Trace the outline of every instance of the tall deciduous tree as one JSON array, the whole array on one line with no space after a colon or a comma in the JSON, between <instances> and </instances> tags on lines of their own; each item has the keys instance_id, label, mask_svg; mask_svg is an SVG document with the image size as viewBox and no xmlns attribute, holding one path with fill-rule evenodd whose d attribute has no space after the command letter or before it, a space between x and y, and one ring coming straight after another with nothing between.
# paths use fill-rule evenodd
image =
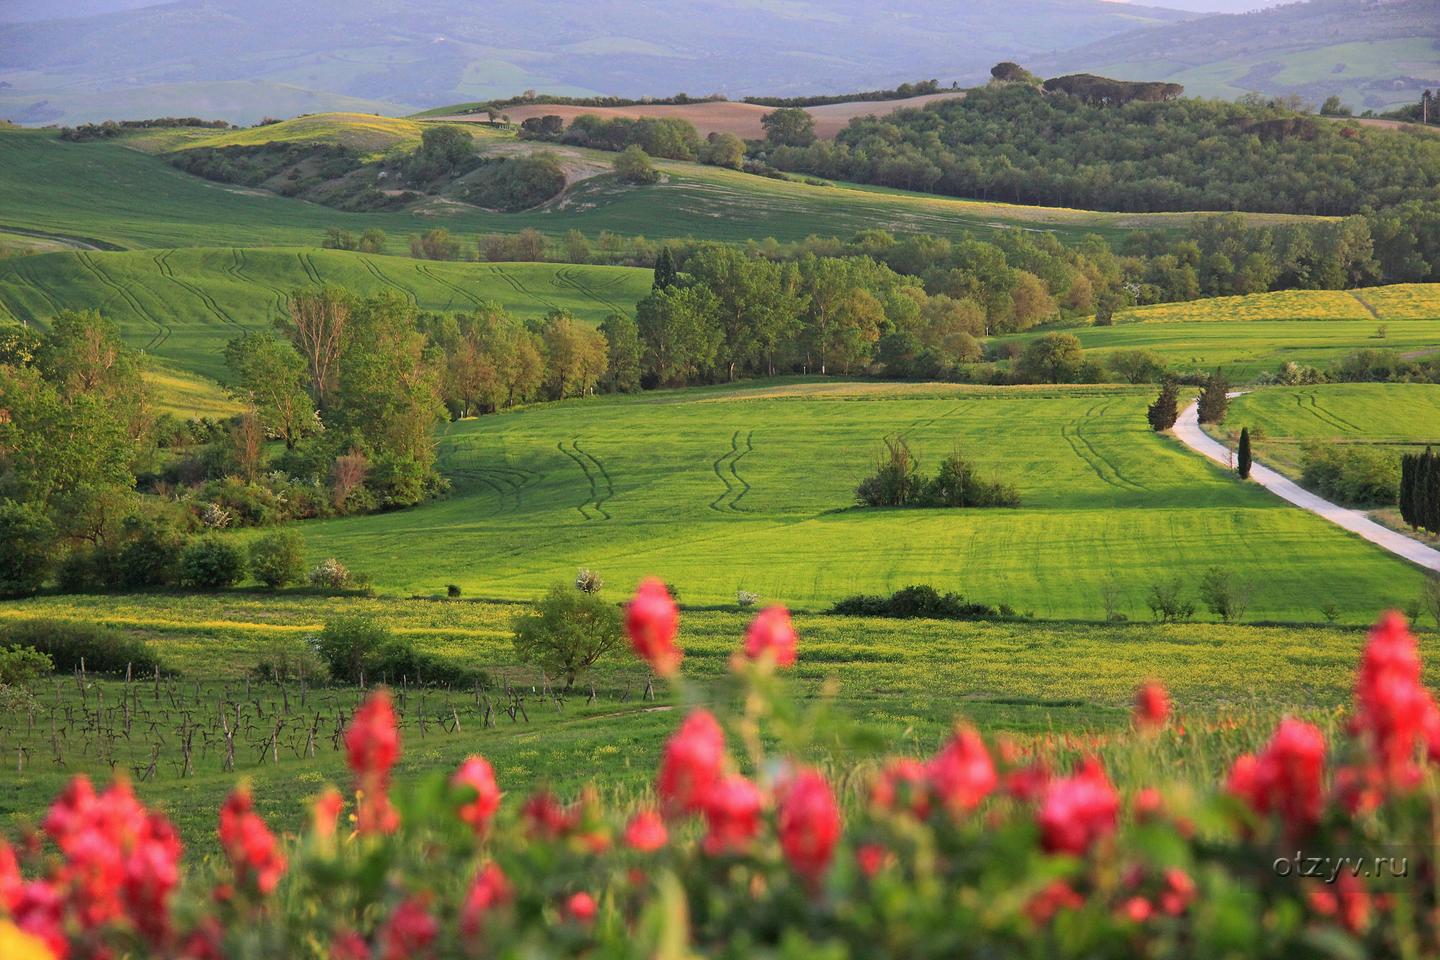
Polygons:
<instances>
[{"instance_id":1,"label":"tall deciduous tree","mask_svg":"<svg viewBox=\"0 0 1440 960\"><path fill-rule=\"evenodd\" d=\"M676 286L656 290L637 305L637 323L646 348L646 368L657 383L666 386L676 386L691 382L713 367L723 336L717 317L718 305L716 298L703 286L681 287Z\"/></svg>"},{"instance_id":2,"label":"tall deciduous tree","mask_svg":"<svg viewBox=\"0 0 1440 960\"><path fill-rule=\"evenodd\" d=\"M313 430L316 424L313 400L305 388L306 363L290 343L278 340L268 334L248 333L227 343L225 350L225 361L231 373L230 393L236 399L253 407L257 412L265 429L282 439L288 449L293 449L297 441Z\"/></svg>"},{"instance_id":3,"label":"tall deciduous tree","mask_svg":"<svg viewBox=\"0 0 1440 960\"><path fill-rule=\"evenodd\" d=\"M637 392L641 387L643 353L638 326L633 318L623 314L611 314L601 323L599 330L606 340L607 364L602 386L607 392L624 393Z\"/></svg>"},{"instance_id":4,"label":"tall deciduous tree","mask_svg":"<svg viewBox=\"0 0 1440 960\"><path fill-rule=\"evenodd\" d=\"M545 352L547 384L551 396L556 399L586 395L592 392L607 367L607 341L600 333L580 324L567 314L556 311L548 317L540 330Z\"/></svg>"},{"instance_id":5,"label":"tall deciduous tree","mask_svg":"<svg viewBox=\"0 0 1440 960\"><path fill-rule=\"evenodd\" d=\"M338 385L339 361L354 307L353 298L342 290L328 287L318 291L296 289L288 299L288 317L278 322L280 327L306 362L309 390L316 407L324 412L332 401Z\"/></svg>"}]
</instances>

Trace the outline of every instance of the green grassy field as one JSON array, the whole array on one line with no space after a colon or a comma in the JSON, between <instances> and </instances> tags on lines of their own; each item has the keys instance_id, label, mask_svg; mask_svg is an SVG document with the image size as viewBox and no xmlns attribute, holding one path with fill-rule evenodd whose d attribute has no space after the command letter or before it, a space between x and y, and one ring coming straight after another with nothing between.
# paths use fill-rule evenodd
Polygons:
<instances>
[{"instance_id":1,"label":"green grassy field","mask_svg":"<svg viewBox=\"0 0 1440 960\"><path fill-rule=\"evenodd\" d=\"M1143 414L1151 389L1031 389L801 382L567 402L448 425L439 434L440 464L456 485L450 498L402 512L306 524L312 559L334 556L371 575L382 590L430 595L457 583L470 595L527 600L586 565L619 585L661 573L692 603L731 602L738 588L804 608L820 608L843 596L925 583L1045 618L1101 616L1104 587L1120 584L1124 608L1133 618L1150 615L1144 601L1153 580L1179 575L1192 585L1203 570L1215 564L1243 573L1255 586L1250 619L1314 620L1322 602L1335 601L1351 622L1369 617L1379 605L1407 603L1419 593L1419 572L1230 476L1147 429ZM982 471L1016 481L1026 505L1017 510L875 510L853 508L853 487L869 469L883 435L904 434L929 469L958 443Z\"/></svg>"},{"instance_id":2,"label":"green grassy field","mask_svg":"<svg viewBox=\"0 0 1440 960\"><path fill-rule=\"evenodd\" d=\"M101 622L148 640L180 677L156 692L148 681L131 690L133 735L110 742L64 717L116 707L128 693L118 681L91 681L83 694L71 678L39 685L36 724L20 713L0 718L0 747L9 766L0 794L0 824L9 827L40 809L75 771L108 777L110 764L138 779L162 737L156 776L136 786L143 797L168 809L188 842L206 850L213 844L214 810L239 775L252 780L259 808L283 830L301 826L305 801L327 781L346 782L343 757L331 743L335 711L354 705L356 691L311 686L302 699L298 684L246 683L248 671L280 647L293 647L339 613L372 612L430 652L488 670L493 702L505 681L526 692L527 721L500 713L488 729L472 692L408 691L402 702L405 755L398 772L401 781L451 767L472 751L491 758L503 788L515 795L547 782L565 793L590 780L634 803L650 782L661 743L676 724L676 705L732 696L723 678L748 616L734 611L687 609L681 618L688 692L658 687L654 704L641 699L646 671L626 653L617 653L593 671L598 700L587 704L588 684L560 708L529 688L541 682L534 669L516 663L509 637L515 605L467 602L374 600L235 593L220 596L53 597L0 606L0 630L9 619L39 616ZM913 753L932 749L957 715L1024 740L1079 734L1093 750L1128 722L1128 700L1139 681L1164 680L1192 732L1207 736L1207 747L1190 758L1218 777L1225 758L1258 736L1280 706L1325 713L1347 700L1363 633L1353 628L1290 628L1219 625L951 623L801 616L801 658L791 677L810 704L830 684L840 713L865 726L882 749ZM237 742L237 771L222 772L221 740L207 717L222 698L243 703L248 730ZM200 723L206 732L195 738L194 776L181 779L176 731L183 722ZM67 767L54 765L48 715L55 708ZM285 717L278 763L264 747L275 717ZM316 714L322 716L317 756L305 756L304 742ZM1426 656L1436 657L1436 637L1423 635ZM23 772L13 766L21 746L29 752Z\"/></svg>"},{"instance_id":3,"label":"green grassy field","mask_svg":"<svg viewBox=\"0 0 1440 960\"><path fill-rule=\"evenodd\" d=\"M1068 240L1093 232L1116 236L1136 227L1180 225L1192 218L1189 214L1108 214L967 201L841 186L821 187L772 180L694 164L664 162L665 182L651 187L624 187L607 175L583 182L562 201L522 214L497 214L462 205L429 206L425 212L347 213L238 186L210 182L179 171L161 159L127 147L126 141L64 143L51 131L0 129L0 229L19 227L126 247L314 245L330 226L357 231L376 226L390 234L391 252L402 252L409 235L439 226L461 235L535 227L555 236L573 227L593 237L603 230L661 238L687 236L724 240L763 238L797 240L811 234L848 236L867 228L936 232L954 237L1015 226L1052 229Z\"/></svg>"},{"instance_id":4,"label":"green grassy field","mask_svg":"<svg viewBox=\"0 0 1440 960\"><path fill-rule=\"evenodd\" d=\"M429 261L319 249L189 248L163 251L67 252L0 260L0 308L19 319L41 324L62 308L97 308L120 325L127 342L182 370L217 379L223 371L223 346L243 329L267 328L285 308L285 295L297 288L333 284L364 295L395 291L426 310L467 311L484 301L496 301L520 317L538 317L558 308L597 324L612 312L630 312L651 287L651 271L633 268L552 264L496 264Z\"/></svg>"},{"instance_id":5,"label":"green grassy field","mask_svg":"<svg viewBox=\"0 0 1440 960\"><path fill-rule=\"evenodd\" d=\"M1260 428L1267 438L1297 441L1322 440L1410 445L1440 444L1440 385L1399 383L1338 383L1313 386L1265 388L1233 399L1226 422Z\"/></svg>"}]
</instances>

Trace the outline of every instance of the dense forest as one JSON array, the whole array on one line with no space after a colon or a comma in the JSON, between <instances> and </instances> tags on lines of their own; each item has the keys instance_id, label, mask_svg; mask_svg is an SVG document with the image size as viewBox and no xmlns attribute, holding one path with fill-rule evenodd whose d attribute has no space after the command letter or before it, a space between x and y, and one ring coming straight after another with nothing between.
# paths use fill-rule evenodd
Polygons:
<instances>
[{"instance_id":1,"label":"dense forest","mask_svg":"<svg viewBox=\"0 0 1440 960\"><path fill-rule=\"evenodd\" d=\"M778 168L832 178L991 200L1119 211L1234 210L1343 216L1413 200L1433 199L1440 188L1440 139L1418 133L1376 129L1298 112L1286 104L1251 97L1235 103L1191 98L1121 104L1044 91L1026 83L1000 83L918 109L856 119L833 141L817 141L805 146L773 146L765 159Z\"/></svg>"}]
</instances>

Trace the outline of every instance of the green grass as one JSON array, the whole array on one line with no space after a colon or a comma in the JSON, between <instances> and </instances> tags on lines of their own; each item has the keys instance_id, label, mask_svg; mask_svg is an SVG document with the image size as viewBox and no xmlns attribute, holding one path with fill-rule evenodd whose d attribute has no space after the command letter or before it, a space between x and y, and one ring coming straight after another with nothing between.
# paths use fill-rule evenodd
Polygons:
<instances>
[{"instance_id":1,"label":"green grass","mask_svg":"<svg viewBox=\"0 0 1440 960\"><path fill-rule=\"evenodd\" d=\"M1182 371L1209 371L1221 366L1236 382L1245 382L1264 372L1273 372L1284 362L1326 368L1357 349L1386 349L1406 353L1433 349L1440 340L1440 320L1386 320L1387 336L1383 340L1376 337L1377 322L1374 318L1363 320L1262 320L1240 321L1223 320L1164 323L1132 323L1065 330L1079 339L1088 356L1101 361L1116 351L1145 350L1157 355L1169 368ZM995 339L996 344L1012 342L1026 343L1051 331L1036 331Z\"/></svg>"},{"instance_id":2,"label":"green grass","mask_svg":"<svg viewBox=\"0 0 1440 960\"><path fill-rule=\"evenodd\" d=\"M1101 616L1103 588L1117 583L1130 616L1149 616L1144 600L1152 581L1177 575L1192 585L1204 569L1217 564L1242 573L1254 586L1251 619L1314 620L1322 603L1333 600L1351 622L1368 618L1377 606L1408 603L1417 595L1421 576L1404 563L1248 485L1147 429L1143 414L1153 389L1028 389L804 382L573 401L447 425L439 436L440 466L456 484L450 498L407 511L305 524L312 560L333 556L372 576L382 590L432 595L454 582L471 595L527 600L586 565L625 588L647 573L662 575L691 603L732 602L738 588L799 607L822 608L842 597L924 583L1044 618ZM986 474L1016 481L1025 504L1018 510L886 510L853 508L853 488L868 470L883 435L904 433L929 470L958 443Z\"/></svg>"},{"instance_id":3,"label":"green grass","mask_svg":"<svg viewBox=\"0 0 1440 960\"><path fill-rule=\"evenodd\" d=\"M1070 241L1092 231L1115 236L1135 228L1184 224L1189 214L1110 214L987 203L845 187L821 187L773 180L692 164L663 163L667 181L651 187L623 187L608 175L583 182L565 201L520 214L493 214L463 205L428 206L425 213L405 212L350 214L256 190L210 182L180 171L121 142L64 143L52 131L0 130L0 229L15 227L133 247L314 245L330 226L356 231L378 226L390 236L392 253L403 251L409 235L440 226L462 235L536 227L554 236L575 228L593 237L605 230L662 238L688 236L726 240L764 239L797 240L811 234L848 236L866 228L933 231L954 237L1016 226L1053 230Z\"/></svg>"},{"instance_id":4,"label":"green grass","mask_svg":"<svg viewBox=\"0 0 1440 960\"><path fill-rule=\"evenodd\" d=\"M188 248L168 251L66 252L0 260L0 304L17 318L42 324L60 308L97 308L119 324L127 342L182 370L216 379L223 373L223 345L244 329L267 329L284 308L284 297L293 289L330 283L362 294L397 292L426 310L467 311L484 301L497 301L520 317L538 317L556 309L568 310L581 319L595 324L614 311L630 312L651 287L651 271L634 268L553 264L493 264L429 261L319 249Z\"/></svg>"},{"instance_id":5,"label":"green grass","mask_svg":"<svg viewBox=\"0 0 1440 960\"><path fill-rule=\"evenodd\" d=\"M1255 735L1281 706L1323 712L1346 702L1363 635L1359 629L1256 627L1219 625L957 623L872 620L800 615L801 658L790 679L809 700L830 683L841 711L870 729L879 750L930 751L957 715L1024 740L1060 733L1096 733L1096 745L1127 724L1130 693L1145 678L1165 681L1190 729L1203 735L1216 718L1235 718ZM239 776L251 779L259 808L283 830L303 823L305 802L327 782L347 782L342 755L331 746L335 712L354 705L356 691L311 688L302 707L298 685L288 684L289 708L278 764L259 749L287 700L273 683L245 684L245 674L279 644L295 644L339 613L370 612L436 654L488 670L493 690L506 681L524 690L541 681L533 669L516 663L509 640L514 604L342 599L235 593L218 596L51 597L0 606L0 629L7 618L41 616L102 622L150 641L181 677L156 693L146 681L133 690L132 736L115 738L115 769L136 777L148 765L153 745L163 737L157 778L136 786L142 797L168 809L188 843L207 850L213 845L214 809ZM397 772L400 781L455 766L469 752L484 753L512 798L546 782L567 793L590 780L632 799L649 784L663 739L675 728L679 703L730 697L725 666L749 616L731 611L686 609L681 618L688 694L659 686L655 704L640 701L646 671L626 653L616 653L593 672L599 700L587 705L585 690L560 708L536 695L527 696L528 724L503 715L487 730L471 693L409 692L403 703L404 757ZM22 712L0 718L0 743L8 768L0 793L0 824L7 828L36 815L74 772L108 778L110 758L97 736L65 721L63 712L118 708L126 692L120 682L91 682L83 697L75 680L40 684L35 727ZM239 741L235 774L222 772L219 730L211 730L210 712L221 697L241 702L252 727ZM196 739L195 776L180 779L175 734L186 714L207 729ZM65 769L53 764L48 712L58 703ZM323 715L317 758L303 756L304 738L316 712ZM453 708L462 720L459 733L440 728ZM24 772L13 769L21 745L30 752ZM1436 657L1435 637L1423 635L1426 658ZM417 718L429 717L423 738Z\"/></svg>"},{"instance_id":6,"label":"green grass","mask_svg":"<svg viewBox=\"0 0 1440 960\"><path fill-rule=\"evenodd\" d=\"M1267 388L1235 398L1228 409L1227 424L1261 429L1267 438L1297 441L1320 440L1409 445L1440 444L1440 385L1399 383L1339 383L1313 386Z\"/></svg>"}]
</instances>

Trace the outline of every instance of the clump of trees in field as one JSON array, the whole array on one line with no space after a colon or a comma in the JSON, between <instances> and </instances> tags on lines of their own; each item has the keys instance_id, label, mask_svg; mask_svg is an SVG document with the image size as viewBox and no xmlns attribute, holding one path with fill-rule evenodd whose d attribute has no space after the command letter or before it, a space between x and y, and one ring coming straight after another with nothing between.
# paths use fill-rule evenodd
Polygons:
<instances>
[{"instance_id":1,"label":"clump of trees in field","mask_svg":"<svg viewBox=\"0 0 1440 960\"><path fill-rule=\"evenodd\" d=\"M832 141L773 146L766 160L778 168L825 177L988 200L1124 211L1232 209L1345 216L1409 201L1432 202L1440 183L1440 141L1345 123L1316 120L1285 101L1248 97L1238 102L1175 98L1179 91L1168 84L1132 84L1084 75L1049 80L1045 90L1025 82L999 83L917 109L855 119Z\"/></svg>"},{"instance_id":2,"label":"clump of trees in field","mask_svg":"<svg viewBox=\"0 0 1440 960\"><path fill-rule=\"evenodd\" d=\"M95 311L61 313L43 334L20 326L0 327L0 543L0 596L27 595L51 580L66 591L171 587L219 589L238 584L250 573L262 584L276 589L303 581L304 543L296 534L275 533L245 544L215 534L230 526L268 524L329 510L324 475L264 470L267 439L284 440L291 465L301 463L325 425L317 416L316 400L304 389L305 361L290 343L252 334L232 344L226 353L238 377L236 391L252 409L228 423L182 421L153 411L140 357L121 342L118 329ZM404 433L402 408L363 397L365 378L353 374L349 385L325 400L325 411L370 402L370 410L396 414L385 435L370 446L396 477L404 473L387 445ZM314 581L325 590L363 586L347 575L345 582Z\"/></svg>"},{"instance_id":3,"label":"clump of trees in field","mask_svg":"<svg viewBox=\"0 0 1440 960\"><path fill-rule=\"evenodd\" d=\"M1344 504L1358 506L1392 506L1396 504L1400 481L1400 461L1393 453L1363 445L1312 443L1303 447L1301 455L1301 485L1329 499Z\"/></svg>"},{"instance_id":4,"label":"clump of trees in field","mask_svg":"<svg viewBox=\"0 0 1440 960\"><path fill-rule=\"evenodd\" d=\"M933 476L927 477L922 474L920 464L902 436L884 438L883 448L877 458L874 472L862 480L856 490L856 502L868 507L937 507L952 508L975 507L1019 507L1021 502L1018 488L1012 483L997 478L981 479L973 465L956 449L942 460Z\"/></svg>"},{"instance_id":5,"label":"clump of trees in field","mask_svg":"<svg viewBox=\"0 0 1440 960\"><path fill-rule=\"evenodd\" d=\"M1440 535L1440 460L1431 449L1427 448L1423 453L1402 455L1400 466L1399 504L1402 520L1413 529L1421 529Z\"/></svg>"},{"instance_id":6,"label":"clump of trees in field","mask_svg":"<svg viewBox=\"0 0 1440 960\"><path fill-rule=\"evenodd\" d=\"M970 600L955 592L941 593L932 586L923 584L904 587L887 596L873 595L857 595L837 601L829 612L836 615L880 617L902 619L972 620L1014 618L1016 612L1006 604L995 606Z\"/></svg>"}]
</instances>

